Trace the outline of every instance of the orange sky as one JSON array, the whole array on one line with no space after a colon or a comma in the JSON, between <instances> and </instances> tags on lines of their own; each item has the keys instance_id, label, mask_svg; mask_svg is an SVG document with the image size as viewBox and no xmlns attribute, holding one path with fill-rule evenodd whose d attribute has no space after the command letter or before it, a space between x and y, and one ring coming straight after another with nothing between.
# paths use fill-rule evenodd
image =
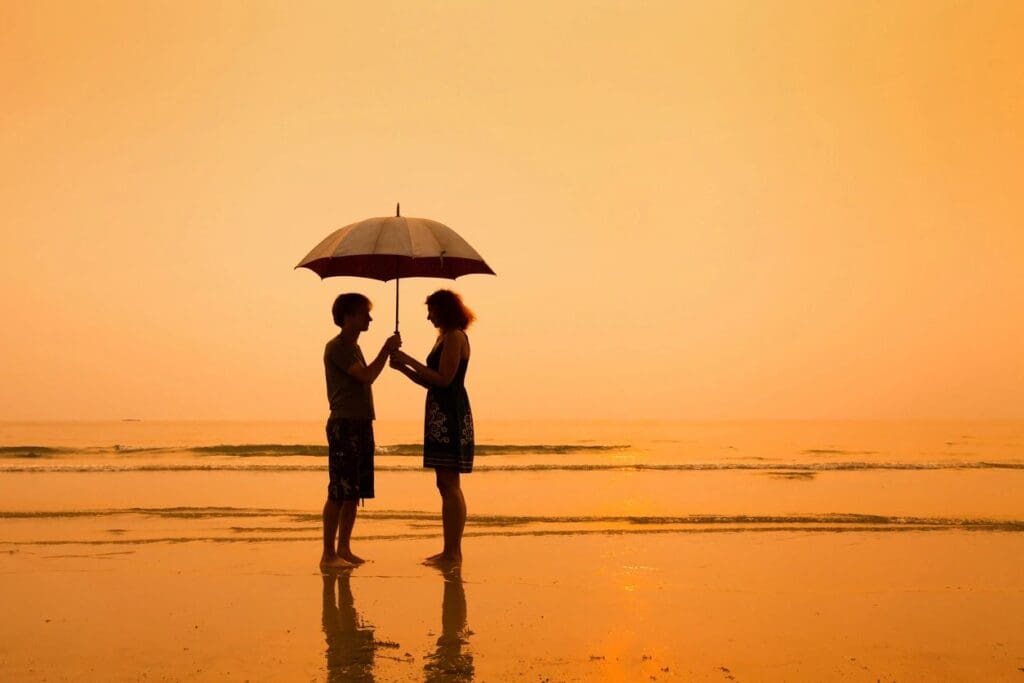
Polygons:
<instances>
[{"instance_id":1,"label":"orange sky","mask_svg":"<svg viewBox=\"0 0 1024 683\"><path fill-rule=\"evenodd\" d=\"M326 412L320 353L334 329L327 310L336 293L355 288L375 299L377 322L361 341L368 354L382 342L393 315L393 284L318 277L291 267L330 231L356 220L393 211L440 220L463 234L500 275L463 277L453 285L479 313L469 385L478 417L713 418L736 417L1024 417L1024 173L1024 3L918 2L627 3L623 2L417 3L3 2L0 6L0 351L0 419L320 419ZM421 301L444 280L403 282L404 348L422 358L432 339ZM420 390L389 371L375 387L379 417L416 418L422 409Z\"/></svg>"}]
</instances>

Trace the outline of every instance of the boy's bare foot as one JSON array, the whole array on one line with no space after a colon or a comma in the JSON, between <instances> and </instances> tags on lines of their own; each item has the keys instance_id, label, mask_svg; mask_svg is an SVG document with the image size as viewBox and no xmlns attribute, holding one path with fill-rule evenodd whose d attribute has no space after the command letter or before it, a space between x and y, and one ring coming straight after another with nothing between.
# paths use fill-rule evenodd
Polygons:
<instances>
[{"instance_id":1,"label":"boy's bare foot","mask_svg":"<svg viewBox=\"0 0 1024 683\"><path fill-rule=\"evenodd\" d=\"M359 565L365 563L367 560L357 556L350 551L346 552L339 552L338 556L344 560L354 565Z\"/></svg>"},{"instance_id":2,"label":"boy's bare foot","mask_svg":"<svg viewBox=\"0 0 1024 683\"><path fill-rule=\"evenodd\" d=\"M321 570L350 568L356 565L343 558L336 555L331 556L323 555L319 565Z\"/></svg>"},{"instance_id":3,"label":"boy's bare foot","mask_svg":"<svg viewBox=\"0 0 1024 683\"><path fill-rule=\"evenodd\" d=\"M461 554L455 555L450 555L443 552L429 557L424 560L421 564L443 568L450 568L460 566L462 562L462 558Z\"/></svg>"}]
</instances>

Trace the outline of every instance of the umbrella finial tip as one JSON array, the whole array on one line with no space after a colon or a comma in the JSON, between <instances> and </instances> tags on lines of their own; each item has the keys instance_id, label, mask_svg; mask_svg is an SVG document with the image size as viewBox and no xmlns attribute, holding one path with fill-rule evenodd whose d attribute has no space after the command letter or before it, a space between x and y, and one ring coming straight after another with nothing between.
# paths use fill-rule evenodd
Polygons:
<instances>
[{"instance_id":1,"label":"umbrella finial tip","mask_svg":"<svg viewBox=\"0 0 1024 683\"><path fill-rule=\"evenodd\" d=\"M400 203L396 203L396 217L400 217Z\"/></svg>"}]
</instances>

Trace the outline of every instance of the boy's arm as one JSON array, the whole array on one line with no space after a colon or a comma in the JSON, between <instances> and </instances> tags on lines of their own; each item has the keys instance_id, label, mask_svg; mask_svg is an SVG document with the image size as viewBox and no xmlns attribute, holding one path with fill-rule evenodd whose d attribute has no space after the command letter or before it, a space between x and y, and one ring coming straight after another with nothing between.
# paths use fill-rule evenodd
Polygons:
<instances>
[{"instance_id":1,"label":"boy's arm","mask_svg":"<svg viewBox=\"0 0 1024 683\"><path fill-rule=\"evenodd\" d=\"M352 363L346 370L347 374L363 384L372 384L380 374L384 367L392 351L397 349L401 344L400 335L397 333L388 338L373 361L369 364L365 365L358 360Z\"/></svg>"}]
</instances>

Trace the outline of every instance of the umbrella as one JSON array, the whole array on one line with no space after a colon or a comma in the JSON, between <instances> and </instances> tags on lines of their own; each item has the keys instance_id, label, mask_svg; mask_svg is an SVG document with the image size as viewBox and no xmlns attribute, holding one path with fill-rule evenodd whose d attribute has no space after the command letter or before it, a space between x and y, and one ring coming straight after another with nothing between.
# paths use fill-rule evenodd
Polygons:
<instances>
[{"instance_id":1,"label":"umbrella","mask_svg":"<svg viewBox=\"0 0 1024 683\"><path fill-rule=\"evenodd\" d=\"M436 221L423 218L403 217L397 204L395 216L369 218L346 226L332 233L313 249L295 268L308 268L323 278L335 276L348 276L369 278L383 281L396 280L396 333L398 328L399 279L411 277L431 277L453 279L471 273L494 274L492 270L469 244L452 229Z\"/></svg>"}]
</instances>

